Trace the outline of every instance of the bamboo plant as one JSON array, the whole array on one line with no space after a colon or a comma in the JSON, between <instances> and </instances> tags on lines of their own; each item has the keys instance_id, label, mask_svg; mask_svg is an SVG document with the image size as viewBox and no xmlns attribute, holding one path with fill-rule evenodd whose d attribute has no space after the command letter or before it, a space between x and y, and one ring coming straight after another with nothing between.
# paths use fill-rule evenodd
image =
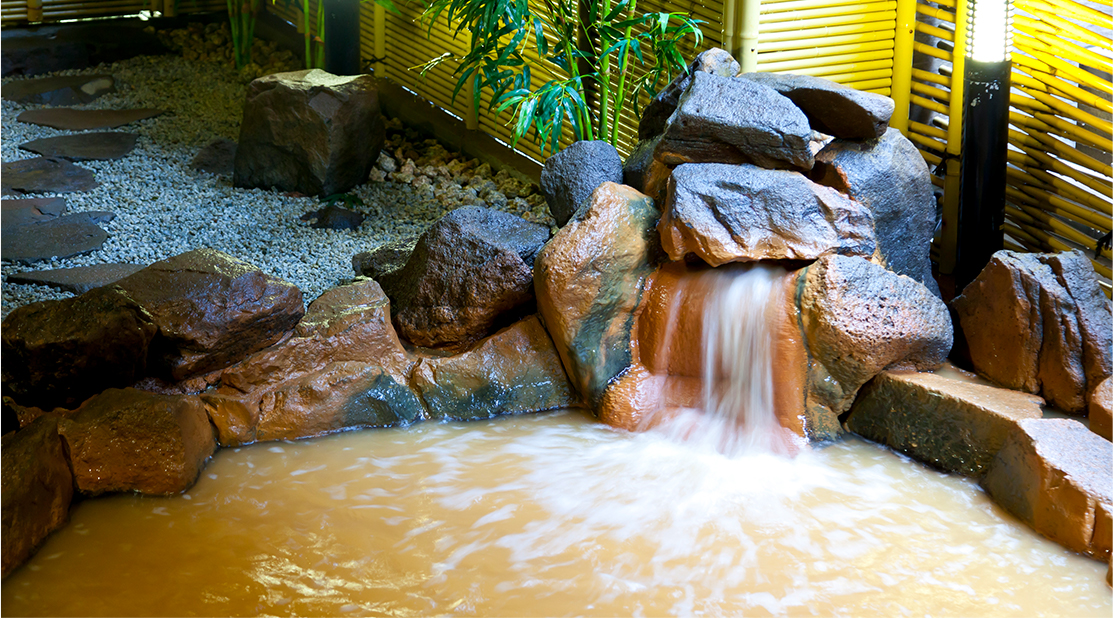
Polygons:
<instances>
[{"instance_id":1,"label":"bamboo plant","mask_svg":"<svg viewBox=\"0 0 1113 618\"><path fill-rule=\"evenodd\" d=\"M240 69L251 62L251 52L254 39L254 29L257 15L261 4L261 0L227 0L228 13L231 29L231 34L235 66Z\"/></svg>"},{"instance_id":2,"label":"bamboo plant","mask_svg":"<svg viewBox=\"0 0 1113 618\"><path fill-rule=\"evenodd\" d=\"M701 22L684 13L637 13L637 0L581 0L564 0L539 0L536 8L527 0L426 0L423 16L431 31L436 20L443 16L454 26L454 37L470 31L470 52L458 59L446 54L425 65L425 71L451 58L458 61L453 99L470 83L473 107L480 109L482 88L489 88L493 96L487 110L498 114L513 109L513 144L531 131L544 151L557 152L566 126L570 125L575 139L605 140L617 146L620 117L628 107L636 114L640 94L652 96L687 66L678 46L688 36L696 49L702 42ZM538 62L552 64L568 76L533 87L531 76ZM649 68L638 79L632 76L631 58ZM597 95L598 114L588 102Z\"/></svg>"}]
</instances>

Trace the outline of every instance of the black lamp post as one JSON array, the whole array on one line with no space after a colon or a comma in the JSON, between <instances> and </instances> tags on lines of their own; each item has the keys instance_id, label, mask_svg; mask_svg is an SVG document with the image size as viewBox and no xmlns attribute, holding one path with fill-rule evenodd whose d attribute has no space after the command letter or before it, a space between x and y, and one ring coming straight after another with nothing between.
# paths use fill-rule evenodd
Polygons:
<instances>
[{"instance_id":1,"label":"black lamp post","mask_svg":"<svg viewBox=\"0 0 1113 618\"><path fill-rule=\"evenodd\" d=\"M955 279L959 291L979 274L994 253L1002 248L1007 161L1009 98L1011 82L1010 50L1012 43L1012 11L1010 0L971 0L968 15L968 35L964 76L964 100L960 176L960 199L958 212Z\"/></svg>"},{"instance_id":2,"label":"black lamp post","mask_svg":"<svg viewBox=\"0 0 1113 618\"><path fill-rule=\"evenodd\" d=\"M360 58L360 0L327 0L323 2L324 20L325 70L336 75L355 75L361 73Z\"/></svg>"}]
</instances>

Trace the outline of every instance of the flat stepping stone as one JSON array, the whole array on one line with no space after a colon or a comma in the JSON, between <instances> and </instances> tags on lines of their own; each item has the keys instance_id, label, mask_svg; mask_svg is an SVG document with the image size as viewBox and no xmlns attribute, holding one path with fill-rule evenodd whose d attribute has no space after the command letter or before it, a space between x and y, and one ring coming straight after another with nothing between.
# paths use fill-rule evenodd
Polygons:
<instances>
[{"instance_id":1,"label":"flat stepping stone","mask_svg":"<svg viewBox=\"0 0 1113 618\"><path fill-rule=\"evenodd\" d=\"M43 222L9 228L3 228L0 232L0 260L28 263L55 258L65 258L90 252L101 247L108 237L107 232L94 223L102 213L74 213Z\"/></svg>"},{"instance_id":2,"label":"flat stepping stone","mask_svg":"<svg viewBox=\"0 0 1113 618\"><path fill-rule=\"evenodd\" d=\"M138 138L138 134L118 132L93 132L68 135L33 140L20 145L20 149L49 157L61 157L73 161L96 160L114 160L124 157L134 149Z\"/></svg>"},{"instance_id":3,"label":"flat stepping stone","mask_svg":"<svg viewBox=\"0 0 1113 618\"><path fill-rule=\"evenodd\" d=\"M44 285L79 295L96 288L114 283L144 268L142 265L122 263L107 263L73 268L32 271L10 275L6 278L7 283Z\"/></svg>"},{"instance_id":4,"label":"flat stepping stone","mask_svg":"<svg viewBox=\"0 0 1113 618\"><path fill-rule=\"evenodd\" d=\"M163 110L148 108L113 110L84 110L69 108L50 108L44 109L27 110L19 114L17 121L25 123L65 130L86 130L114 128L163 114Z\"/></svg>"},{"instance_id":5,"label":"flat stepping stone","mask_svg":"<svg viewBox=\"0 0 1113 618\"><path fill-rule=\"evenodd\" d=\"M363 214L335 205L329 205L319 210L309 212L301 217L301 221L314 221L309 226L316 229L351 230L358 229L365 219Z\"/></svg>"},{"instance_id":6,"label":"flat stepping stone","mask_svg":"<svg viewBox=\"0 0 1113 618\"><path fill-rule=\"evenodd\" d=\"M6 228L40 222L56 218L65 213L67 206L65 199L59 197L45 198L8 199L0 200L0 228Z\"/></svg>"},{"instance_id":7,"label":"flat stepping stone","mask_svg":"<svg viewBox=\"0 0 1113 618\"><path fill-rule=\"evenodd\" d=\"M193 170L224 176L232 176L234 171L234 161L237 145L235 141L224 138L220 138L203 147L191 161L190 166Z\"/></svg>"},{"instance_id":8,"label":"flat stepping stone","mask_svg":"<svg viewBox=\"0 0 1113 618\"><path fill-rule=\"evenodd\" d=\"M59 105L71 105L88 103L105 94L116 91L114 76L101 74L37 78L12 81L0 87L0 98L21 103Z\"/></svg>"},{"instance_id":9,"label":"flat stepping stone","mask_svg":"<svg viewBox=\"0 0 1113 618\"><path fill-rule=\"evenodd\" d=\"M99 186L92 172L61 158L49 157L40 157L30 159L0 164L0 193L6 195L36 193L63 193L89 191Z\"/></svg>"}]
</instances>

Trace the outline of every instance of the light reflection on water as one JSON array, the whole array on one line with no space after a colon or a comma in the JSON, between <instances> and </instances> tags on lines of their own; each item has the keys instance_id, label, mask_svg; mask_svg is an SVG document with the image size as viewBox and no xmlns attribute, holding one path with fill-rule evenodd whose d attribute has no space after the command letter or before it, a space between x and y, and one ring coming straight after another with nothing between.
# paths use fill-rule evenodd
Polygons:
<instances>
[{"instance_id":1,"label":"light reflection on water","mask_svg":"<svg viewBox=\"0 0 1113 618\"><path fill-rule=\"evenodd\" d=\"M575 412L509 418L482 423L429 425L345 434L295 443L265 444L219 452L189 494L168 499L118 496L84 502L75 509L71 525L51 537L33 560L3 583L3 614L78 615L656 615L809 615L1110 616L1112 604L1101 563L1070 554L1000 512L969 480L937 473L855 438L787 460L769 454L730 459L653 435L612 431Z\"/></svg>"}]
</instances>

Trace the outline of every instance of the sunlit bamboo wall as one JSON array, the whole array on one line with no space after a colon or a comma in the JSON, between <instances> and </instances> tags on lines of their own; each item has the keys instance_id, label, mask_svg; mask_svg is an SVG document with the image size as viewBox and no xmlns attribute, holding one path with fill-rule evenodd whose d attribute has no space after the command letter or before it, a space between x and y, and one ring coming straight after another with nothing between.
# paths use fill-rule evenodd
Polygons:
<instances>
[{"instance_id":1,"label":"sunlit bamboo wall","mask_svg":"<svg viewBox=\"0 0 1113 618\"><path fill-rule=\"evenodd\" d=\"M67 20L123 15L134 15L144 11L156 11L168 16L184 14L221 11L227 8L227 0L0 0L0 22L5 27L21 23L52 22Z\"/></svg>"}]
</instances>

